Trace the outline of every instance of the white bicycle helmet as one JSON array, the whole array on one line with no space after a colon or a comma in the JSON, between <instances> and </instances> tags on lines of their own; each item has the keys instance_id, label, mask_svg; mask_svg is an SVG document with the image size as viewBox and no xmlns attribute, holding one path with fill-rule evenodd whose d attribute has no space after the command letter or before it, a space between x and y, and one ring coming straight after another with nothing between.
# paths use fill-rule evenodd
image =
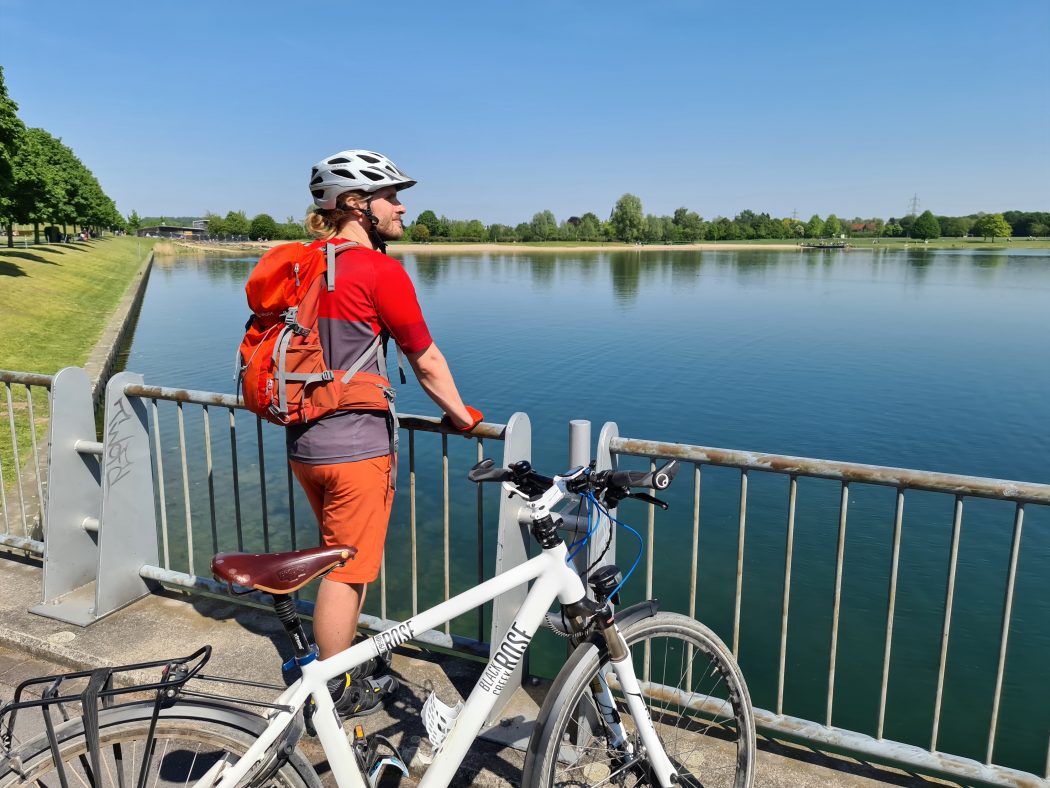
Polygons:
<instances>
[{"instance_id":1,"label":"white bicycle helmet","mask_svg":"<svg viewBox=\"0 0 1050 788\"><path fill-rule=\"evenodd\" d=\"M313 166L309 186L315 205L320 209L332 209L336 207L337 196L348 191L360 191L372 193L389 186L395 186L398 191L415 185L416 181L405 175L384 155L370 151L353 149L342 151L325 158Z\"/></svg>"}]
</instances>

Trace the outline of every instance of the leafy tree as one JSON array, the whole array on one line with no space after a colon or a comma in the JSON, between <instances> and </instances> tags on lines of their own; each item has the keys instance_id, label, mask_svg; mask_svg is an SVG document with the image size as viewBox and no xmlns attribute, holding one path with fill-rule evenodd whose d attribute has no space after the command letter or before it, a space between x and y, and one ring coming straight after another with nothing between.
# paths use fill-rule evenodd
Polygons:
<instances>
[{"instance_id":1,"label":"leafy tree","mask_svg":"<svg viewBox=\"0 0 1050 788\"><path fill-rule=\"evenodd\" d=\"M427 242L430 237L430 231L427 225L418 221L416 223L410 226L410 232L411 240L418 242Z\"/></svg>"},{"instance_id":2,"label":"leafy tree","mask_svg":"<svg viewBox=\"0 0 1050 788\"><path fill-rule=\"evenodd\" d=\"M587 212L580 217L580 222L577 228L577 235L578 239L586 241L596 241L601 239L601 221L593 212Z\"/></svg>"},{"instance_id":3,"label":"leafy tree","mask_svg":"<svg viewBox=\"0 0 1050 788\"><path fill-rule=\"evenodd\" d=\"M545 210L533 215L531 222L532 232L535 239L540 241L555 240L558 234L558 226L554 214L549 210Z\"/></svg>"},{"instance_id":4,"label":"leafy tree","mask_svg":"<svg viewBox=\"0 0 1050 788\"><path fill-rule=\"evenodd\" d=\"M250 231L250 223L243 211L229 211L226 215L223 220L225 235L240 236L248 235Z\"/></svg>"},{"instance_id":5,"label":"leafy tree","mask_svg":"<svg viewBox=\"0 0 1050 788\"><path fill-rule=\"evenodd\" d=\"M617 202L611 214L609 221L614 237L622 241L630 243L640 239L644 230L645 222L640 199L636 196L628 193L623 195Z\"/></svg>"},{"instance_id":6,"label":"leafy tree","mask_svg":"<svg viewBox=\"0 0 1050 788\"><path fill-rule=\"evenodd\" d=\"M806 225L806 236L809 238L820 238L824 236L825 226L819 215L814 214Z\"/></svg>"},{"instance_id":7,"label":"leafy tree","mask_svg":"<svg viewBox=\"0 0 1050 788\"><path fill-rule=\"evenodd\" d=\"M293 217L288 217L284 223L278 224L277 229L278 235L276 237L282 240L296 240L306 238L308 235L303 224L299 222Z\"/></svg>"},{"instance_id":8,"label":"leafy tree","mask_svg":"<svg viewBox=\"0 0 1050 788\"><path fill-rule=\"evenodd\" d=\"M209 211L205 212L204 219L207 225L207 231L209 236L220 236L228 234L226 230L225 223L222 217Z\"/></svg>"},{"instance_id":9,"label":"leafy tree","mask_svg":"<svg viewBox=\"0 0 1050 788\"><path fill-rule=\"evenodd\" d=\"M14 160L21 143L25 130L24 124L17 116L18 105L9 98L4 79L2 66L0 66L0 217L8 218L8 246L13 246L13 224L9 215L13 209L9 195L13 195L14 169Z\"/></svg>"},{"instance_id":10,"label":"leafy tree","mask_svg":"<svg viewBox=\"0 0 1050 788\"><path fill-rule=\"evenodd\" d=\"M1050 225L1038 222L1035 222L1029 226L1029 235L1037 237L1044 237L1050 234Z\"/></svg>"},{"instance_id":11,"label":"leafy tree","mask_svg":"<svg viewBox=\"0 0 1050 788\"><path fill-rule=\"evenodd\" d=\"M704 234L703 221L699 215L683 207L675 210L671 222L671 227L669 231L669 239L678 242L693 243L702 239Z\"/></svg>"},{"instance_id":12,"label":"leafy tree","mask_svg":"<svg viewBox=\"0 0 1050 788\"><path fill-rule=\"evenodd\" d=\"M49 157L45 138L50 136L40 129L27 129L22 136L20 144L13 161L11 190L8 197L4 199L4 210L9 223L34 223L35 242L39 242L39 222L51 219L50 207L63 198L59 177Z\"/></svg>"},{"instance_id":13,"label":"leafy tree","mask_svg":"<svg viewBox=\"0 0 1050 788\"><path fill-rule=\"evenodd\" d=\"M978 218L973 227L974 233L987 239L990 238L994 241L995 237L1008 237L1012 234L1012 229L1001 214L984 214Z\"/></svg>"},{"instance_id":14,"label":"leafy tree","mask_svg":"<svg viewBox=\"0 0 1050 788\"><path fill-rule=\"evenodd\" d=\"M835 214L830 214L824 223L824 234L830 237L837 238L842 234L842 226L841 222Z\"/></svg>"},{"instance_id":15,"label":"leafy tree","mask_svg":"<svg viewBox=\"0 0 1050 788\"><path fill-rule=\"evenodd\" d=\"M278 228L276 221L269 214L258 214L251 221L249 234L252 240L269 239L273 239L277 236Z\"/></svg>"},{"instance_id":16,"label":"leafy tree","mask_svg":"<svg viewBox=\"0 0 1050 788\"><path fill-rule=\"evenodd\" d=\"M939 238L941 234L941 227L938 221L930 210L926 210L918 217L912 227L912 235L916 238L927 240Z\"/></svg>"},{"instance_id":17,"label":"leafy tree","mask_svg":"<svg viewBox=\"0 0 1050 788\"><path fill-rule=\"evenodd\" d=\"M719 216L710 222L707 227L707 237L712 240L735 240L739 238L740 228L738 224L728 218Z\"/></svg>"},{"instance_id":18,"label":"leafy tree","mask_svg":"<svg viewBox=\"0 0 1050 788\"><path fill-rule=\"evenodd\" d=\"M798 220L793 218L785 218L781 220L783 237L792 238L796 237L801 238L805 233L805 224Z\"/></svg>"}]
</instances>

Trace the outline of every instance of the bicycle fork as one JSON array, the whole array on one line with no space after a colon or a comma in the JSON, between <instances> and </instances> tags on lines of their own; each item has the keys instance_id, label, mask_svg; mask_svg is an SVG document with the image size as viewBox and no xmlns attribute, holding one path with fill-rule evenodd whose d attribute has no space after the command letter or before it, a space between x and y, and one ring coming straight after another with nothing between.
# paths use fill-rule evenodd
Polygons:
<instances>
[{"instance_id":1,"label":"bicycle fork","mask_svg":"<svg viewBox=\"0 0 1050 788\"><path fill-rule=\"evenodd\" d=\"M639 738L644 747L649 766L660 785L667 788L679 782L677 771L671 763L658 737L647 707L644 701L628 648L622 634L611 618L599 625L608 645L610 661L624 695L627 707L635 722ZM616 703L604 674L600 670L590 685L597 706L611 735L610 746L623 750L628 759L636 757L637 753L632 752L625 727L617 710Z\"/></svg>"}]
</instances>

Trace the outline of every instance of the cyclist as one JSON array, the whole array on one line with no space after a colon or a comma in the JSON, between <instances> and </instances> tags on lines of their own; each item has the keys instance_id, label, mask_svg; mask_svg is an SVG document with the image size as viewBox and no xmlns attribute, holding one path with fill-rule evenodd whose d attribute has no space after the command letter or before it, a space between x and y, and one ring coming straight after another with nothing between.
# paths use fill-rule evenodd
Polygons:
<instances>
[{"instance_id":1,"label":"cyclist","mask_svg":"<svg viewBox=\"0 0 1050 788\"><path fill-rule=\"evenodd\" d=\"M413 286L401 263L385 254L387 241L402 238L404 209L398 192L416 184L383 155L365 150L345 150L323 159L312 168L310 188L315 207L306 217L306 228L321 243L356 242L337 257L334 290L322 288L318 312L318 333L329 369L350 369L381 333L394 339L408 359L422 387L456 429L468 432L482 420L482 413L463 404L445 358L432 339L422 315ZM376 411L344 411L335 416L287 429L288 456L293 472L304 489L319 523L324 544L348 544L358 548L356 559L328 574L320 584L314 613L314 635L322 660L352 645L368 584L378 577L395 485L396 469L389 414ZM395 678L382 674L385 665L374 659L357 670L328 683L339 712L345 717L371 713L399 686ZM361 369L380 375L379 358L373 354Z\"/></svg>"}]
</instances>

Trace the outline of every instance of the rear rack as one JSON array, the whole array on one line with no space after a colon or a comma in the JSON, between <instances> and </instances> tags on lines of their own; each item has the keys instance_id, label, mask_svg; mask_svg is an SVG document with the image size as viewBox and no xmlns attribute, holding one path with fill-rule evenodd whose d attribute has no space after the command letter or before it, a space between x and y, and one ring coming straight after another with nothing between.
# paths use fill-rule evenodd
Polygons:
<instances>
[{"instance_id":1,"label":"rear rack","mask_svg":"<svg viewBox=\"0 0 1050 788\"><path fill-rule=\"evenodd\" d=\"M59 744L56 727L76 717L80 717L88 750L86 754L94 774L99 774L99 715L101 711L128 702L152 701L151 739L162 709L172 706L180 698L206 699L266 708L291 711L290 707L243 698L186 690L185 686L190 679L279 690L286 687L239 679L203 675L201 671L211 656L211 646L205 646L185 657L32 678L19 684L11 702L0 707L0 768L17 762L18 751L23 745L16 733L16 722L32 709L39 714L48 743L58 764ZM160 675L156 680L136 681L135 672L158 670ZM40 697L26 697L37 694L30 690L41 688ZM147 756L142 766L144 775L149 765Z\"/></svg>"}]
</instances>

